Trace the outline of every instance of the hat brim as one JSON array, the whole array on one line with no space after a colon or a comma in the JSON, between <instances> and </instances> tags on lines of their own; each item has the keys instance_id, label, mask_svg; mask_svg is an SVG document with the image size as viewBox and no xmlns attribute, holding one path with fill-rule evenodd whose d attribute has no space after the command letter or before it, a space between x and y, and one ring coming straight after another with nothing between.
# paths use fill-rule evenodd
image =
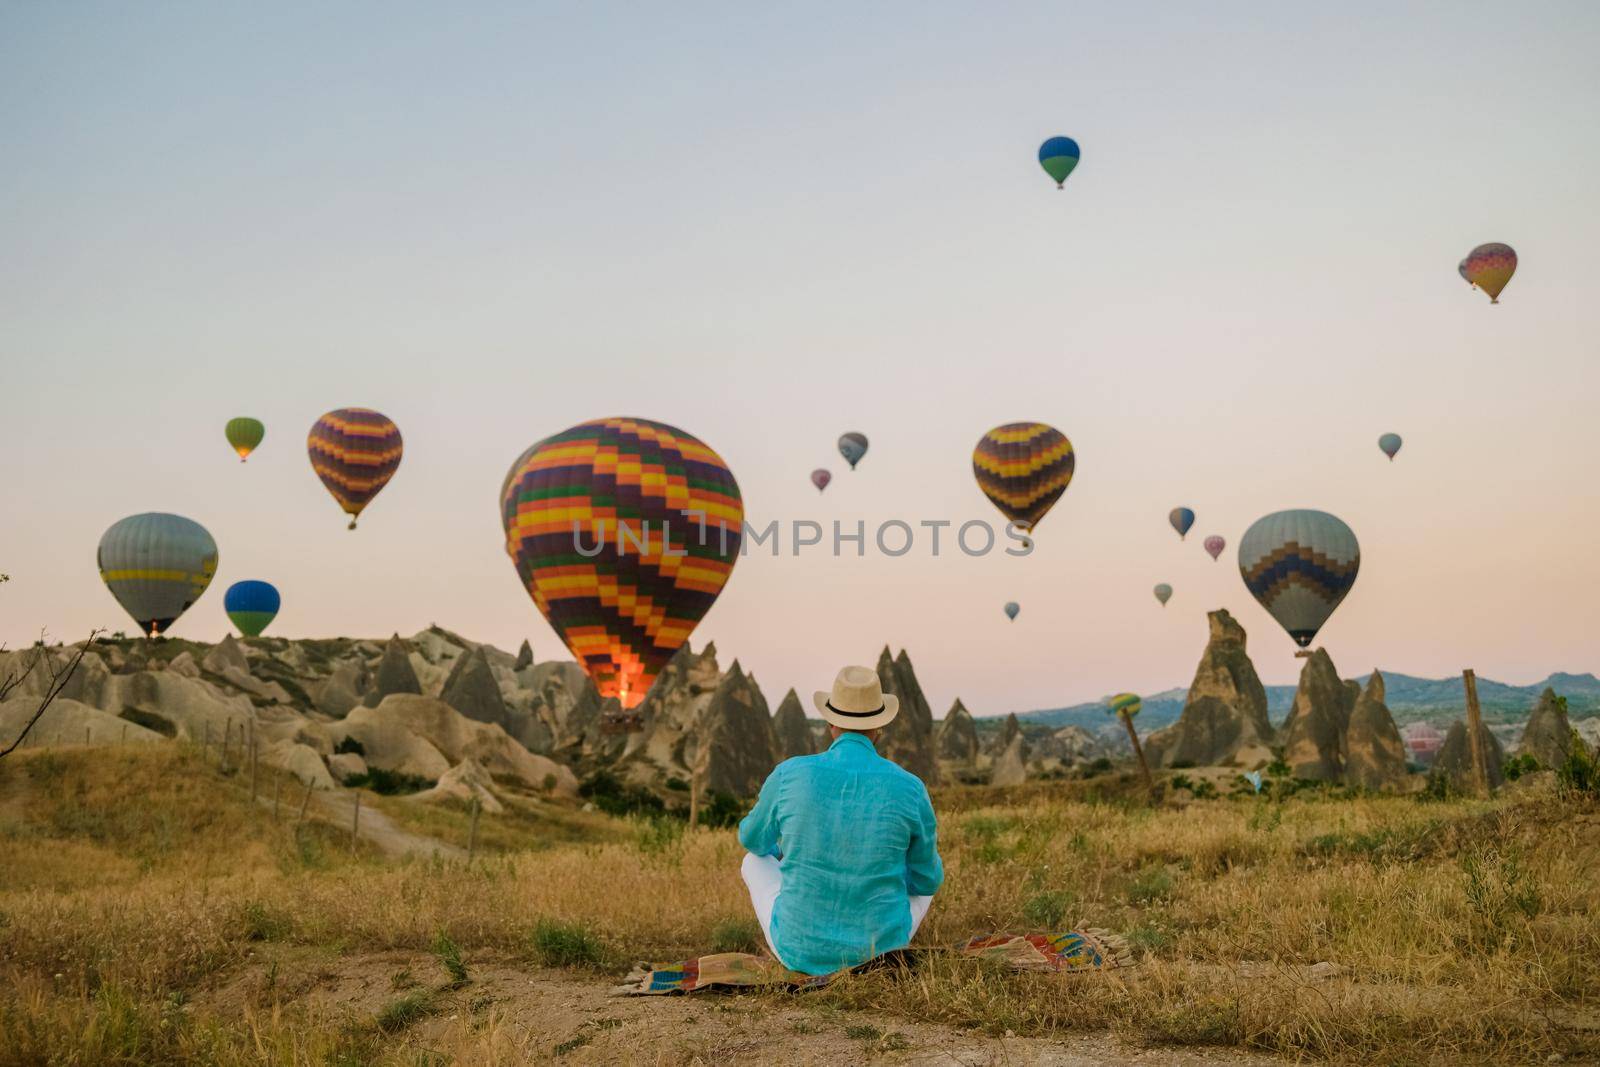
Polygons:
<instances>
[{"instance_id":1,"label":"hat brim","mask_svg":"<svg viewBox=\"0 0 1600 1067\"><path fill-rule=\"evenodd\" d=\"M885 727L896 718L899 708L898 696L887 693L883 694L884 707L882 711L870 716L856 715L836 711L829 706L831 695L830 691L816 691L813 695L813 703L822 718L831 725L847 730L858 731L867 731Z\"/></svg>"}]
</instances>

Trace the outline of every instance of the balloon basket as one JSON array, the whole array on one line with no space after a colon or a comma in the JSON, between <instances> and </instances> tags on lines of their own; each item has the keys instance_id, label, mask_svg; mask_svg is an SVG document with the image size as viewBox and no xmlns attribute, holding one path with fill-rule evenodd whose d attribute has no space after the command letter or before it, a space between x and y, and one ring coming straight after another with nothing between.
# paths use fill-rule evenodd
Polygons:
<instances>
[{"instance_id":1,"label":"balloon basket","mask_svg":"<svg viewBox=\"0 0 1600 1067\"><path fill-rule=\"evenodd\" d=\"M1313 654L1311 650L1307 649L1302 649L1294 652L1294 657L1298 659L1309 659Z\"/></svg>"}]
</instances>

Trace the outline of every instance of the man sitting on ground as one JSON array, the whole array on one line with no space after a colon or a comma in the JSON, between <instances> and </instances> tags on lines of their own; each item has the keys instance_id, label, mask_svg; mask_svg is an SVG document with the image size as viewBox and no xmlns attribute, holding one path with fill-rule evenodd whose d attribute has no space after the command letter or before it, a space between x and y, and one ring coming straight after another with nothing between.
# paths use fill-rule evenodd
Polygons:
<instances>
[{"instance_id":1,"label":"man sitting on ground","mask_svg":"<svg viewBox=\"0 0 1600 1067\"><path fill-rule=\"evenodd\" d=\"M876 671L853 665L840 671L830 692L816 692L814 702L834 738L827 752L785 760L767 777L754 810L739 824L739 841L748 851L741 869L767 943L776 958L791 970L819 976L853 966L910 943L944 877L936 842L936 820L925 785L917 777L876 753L875 742L899 710L896 696L883 693Z\"/></svg>"}]
</instances>

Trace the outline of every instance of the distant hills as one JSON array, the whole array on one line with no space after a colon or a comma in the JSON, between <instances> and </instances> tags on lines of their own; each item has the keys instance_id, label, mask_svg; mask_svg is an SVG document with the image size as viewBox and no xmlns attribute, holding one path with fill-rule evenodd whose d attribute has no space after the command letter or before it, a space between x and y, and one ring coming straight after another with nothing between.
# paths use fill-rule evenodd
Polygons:
<instances>
[{"instance_id":1,"label":"distant hills","mask_svg":"<svg viewBox=\"0 0 1600 1067\"><path fill-rule=\"evenodd\" d=\"M1532 685L1517 686L1479 677L1477 683L1480 704L1487 722L1518 721L1526 717L1547 685L1568 700L1569 713L1576 718L1600 713L1600 679L1592 673L1557 672ZM1387 693L1387 704L1399 724L1420 720L1451 720L1464 715L1465 699L1461 677L1431 679L1383 670ZM1105 703L1097 701L1065 707L1018 712L1019 721L1053 727L1076 725L1092 730L1108 721ZM1139 721L1141 732L1158 729L1178 720L1188 690L1175 688L1144 696ZM1290 685L1266 686L1270 719L1277 724L1286 717L1297 687ZM1356 679L1364 685L1368 676Z\"/></svg>"}]
</instances>

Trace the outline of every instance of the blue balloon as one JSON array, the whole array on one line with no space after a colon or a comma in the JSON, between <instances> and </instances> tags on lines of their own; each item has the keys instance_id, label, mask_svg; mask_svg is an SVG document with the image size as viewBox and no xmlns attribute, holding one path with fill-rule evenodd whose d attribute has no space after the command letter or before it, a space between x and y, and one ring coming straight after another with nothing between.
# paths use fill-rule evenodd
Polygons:
<instances>
[{"instance_id":1,"label":"blue balloon","mask_svg":"<svg viewBox=\"0 0 1600 1067\"><path fill-rule=\"evenodd\" d=\"M247 636L254 637L259 635L273 619L280 609L281 599L275 587L263 581L245 580L233 584L225 593L224 602L225 611L238 629Z\"/></svg>"},{"instance_id":2,"label":"blue balloon","mask_svg":"<svg viewBox=\"0 0 1600 1067\"><path fill-rule=\"evenodd\" d=\"M1169 515L1169 521L1172 526L1179 534L1182 540L1193 525L1196 517L1192 509L1185 507L1173 508Z\"/></svg>"},{"instance_id":3,"label":"blue balloon","mask_svg":"<svg viewBox=\"0 0 1600 1067\"><path fill-rule=\"evenodd\" d=\"M1262 774L1258 771L1251 771L1242 776L1249 782L1255 793L1259 794L1262 787Z\"/></svg>"}]
</instances>

